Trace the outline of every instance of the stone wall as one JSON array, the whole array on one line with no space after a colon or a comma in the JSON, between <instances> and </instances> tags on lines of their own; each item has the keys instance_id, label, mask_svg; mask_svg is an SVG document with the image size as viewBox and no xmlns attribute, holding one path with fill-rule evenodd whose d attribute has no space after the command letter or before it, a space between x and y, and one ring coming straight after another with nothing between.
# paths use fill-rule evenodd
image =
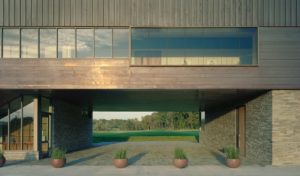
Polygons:
<instances>
[{"instance_id":1,"label":"stone wall","mask_svg":"<svg viewBox=\"0 0 300 176\"><path fill-rule=\"evenodd\" d=\"M57 100L54 100L53 105L54 103L54 109L55 113L53 121L53 147L61 147L69 151L77 150L91 146L92 142L92 117L82 117L82 109L81 107Z\"/></svg>"},{"instance_id":2,"label":"stone wall","mask_svg":"<svg viewBox=\"0 0 300 176\"><path fill-rule=\"evenodd\" d=\"M258 164L267 165L272 163L272 94L273 93L269 92L251 101L246 104L246 156L247 160L251 160Z\"/></svg>"},{"instance_id":3,"label":"stone wall","mask_svg":"<svg viewBox=\"0 0 300 176\"><path fill-rule=\"evenodd\" d=\"M213 120L206 124L205 125L205 130L202 130L200 134L200 143L204 144L205 145L211 149L215 149L218 150L231 146L236 146L236 110L233 110Z\"/></svg>"},{"instance_id":4,"label":"stone wall","mask_svg":"<svg viewBox=\"0 0 300 176\"><path fill-rule=\"evenodd\" d=\"M277 90L272 92L273 98L273 119L272 123L273 127L272 134L273 150L273 158L272 165L278 165L295 164L300 165L300 90Z\"/></svg>"}]
</instances>

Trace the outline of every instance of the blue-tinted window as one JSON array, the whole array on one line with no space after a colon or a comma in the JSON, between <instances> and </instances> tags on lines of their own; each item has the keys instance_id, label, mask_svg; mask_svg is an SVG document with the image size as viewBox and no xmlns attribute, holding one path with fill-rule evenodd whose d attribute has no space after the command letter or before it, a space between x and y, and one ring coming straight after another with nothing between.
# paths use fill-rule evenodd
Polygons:
<instances>
[{"instance_id":1,"label":"blue-tinted window","mask_svg":"<svg viewBox=\"0 0 300 176\"><path fill-rule=\"evenodd\" d=\"M178 28L174 29L168 28L147 28L136 28L132 30L131 50L132 58L132 64L139 65L199 65L249 65L257 63L256 44L256 28Z\"/></svg>"},{"instance_id":2,"label":"blue-tinted window","mask_svg":"<svg viewBox=\"0 0 300 176\"><path fill-rule=\"evenodd\" d=\"M129 53L129 30L127 29L113 29L113 57L116 58L120 58L127 57L128 59Z\"/></svg>"},{"instance_id":3,"label":"blue-tinted window","mask_svg":"<svg viewBox=\"0 0 300 176\"><path fill-rule=\"evenodd\" d=\"M77 58L93 58L94 56L94 30L92 29L77 29L77 44L76 42L77 50Z\"/></svg>"},{"instance_id":4,"label":"blue-tinted window","mask_svg":"<svg viewBox=\"0 0 300 176\"><path fill-rule=\"evenodd\" d=\"M20 56L20 30L18 29L3 29L3 58L19 58Z\"/></svg>"}]
</instances>

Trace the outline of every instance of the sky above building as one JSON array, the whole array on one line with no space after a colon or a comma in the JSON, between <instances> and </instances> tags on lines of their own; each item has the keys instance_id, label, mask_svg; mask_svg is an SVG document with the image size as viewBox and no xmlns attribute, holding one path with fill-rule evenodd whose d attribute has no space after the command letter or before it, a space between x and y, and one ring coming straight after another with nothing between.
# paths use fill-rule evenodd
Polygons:
<instances>
[{"instance_id":1,"label":"sky above building","mask_svg":"<svg viewBox=\"0 0 300 176\"><path fill-rule=\"evenodd\" d=\"M97 111L99 112L93 112L93 118L96 119L108 119L106 120L114 119L133 119L138 118L136 119L141 120L141 116L142 117L146 115L152 114L154 112L119 112L121 111L115 112L101 112Z\"/></svg>"}]
</instances>

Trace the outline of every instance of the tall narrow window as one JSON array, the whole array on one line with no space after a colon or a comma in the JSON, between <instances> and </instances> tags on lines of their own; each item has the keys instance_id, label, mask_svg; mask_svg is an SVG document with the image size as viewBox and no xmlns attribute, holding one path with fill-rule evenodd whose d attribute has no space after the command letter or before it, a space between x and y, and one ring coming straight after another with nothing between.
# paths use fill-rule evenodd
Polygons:
<instances>
[{"instance_id":1,"label":"tall narrow window","mask_svg":"<svg viewBox=\"0 0 300 176\"><path fill-rule=\"evenodd\" d=\"M18 98L16 99L10 103L10 150L20 150L21 148L21 120L22 116L21 103L21 98Z\"/></svg>"},{"instance_id":2,"label":"tall narrow window","mask_svg":"<svg viewBox=\"0 0 300 176\"><path fill-rule=\"evenodd\" d=\"M8 124L9 120L8 111L8 107L9 106L5 105L1 107L0 108L0 149L3 150L8 150Z\"/></svg>"},{"instance_id":3,"label":"tall narrow window","mask_svg":"<svg viewBox=\"0 0 300 176\"><path fill-rule=\"evenodd\" d=\"M40 29L40 58L56 58L57 52L57 30L55 29Z\"/></svg>"},{"instance_id":4,"label":"tall narrow window","mask_svg":"<svg viewBox=\"0 0 300 176\"><path fill-rule=\"evenodd\" d=\"M95 57L102 58L112 58L112 29L95 29Z\"/></svg>"},{"instance_id":5,"label":"tall narrow window","mask_svg":"<svg viewBox=\"0 0 300 176\"><path fill-rule=\"evenodd\" d=\"M93 58L94 56L94 30L92 29L77 29L77 58Z\"/></svg>"},{"instance_id":6,"label":"tall narrow window","mask_svg":"<svg viewBox=\"0 0 300 176\"><path fill-rule=\"evenodd\" d=\"M21 58L37 58L38 56L38 29L22 29L21 32Z\"/></svg>"},{"instance_id":7,"label":"tall narrow window","mask_svg":"<svg viewBox=\"0 0 300 176\"><path fill-rule=\"evenodd\" d=\"M34 112L34 97L30 96L24 96L23 101L23 150L32 150L33 148L34 128L33 130Z\"/></svg>"},{"instance_id":8,"label":"tall narrow window","mask_svg":"<svg viewBox=\"0 0 300 176\"><path fill-rule=\"evenodd\" d=\"M58 29L58 57L61 58L74 58L75 56L75 29Z\"/></svg>"},{"instance_id":9,"label":"tall narrow window","mask_svg":"<svg viewBox=\"0 0 300 176\"><path fill-rule=\"evenodd\" d=\"M3 29L3 58L19 58L20 56L20 30L18 29Z\"/></svg>"},{"instance_id":10,"label":"tall narrow window","mask_svg":"<svg viewBox=\"0 0 300 176\"><path fill-rule=\"evenodd\" d=\"M113 57L116 58L121 58L128 57L129 55L129 30L127 29L113 29Z\"/></svg>"}]
</instances>

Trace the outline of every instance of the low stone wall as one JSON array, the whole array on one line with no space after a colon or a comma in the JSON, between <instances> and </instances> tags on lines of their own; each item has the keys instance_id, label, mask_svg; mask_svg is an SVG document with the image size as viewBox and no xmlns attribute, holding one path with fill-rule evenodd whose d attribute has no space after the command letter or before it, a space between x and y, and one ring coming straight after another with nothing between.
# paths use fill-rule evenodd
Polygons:
<instances>
[{"instance_id":1,"label":"low stone wall","mask_svg":"<svg viewBox=\"0 0 300 176\"><path fill-rule=\"evenodd\" d=\"M92 117L82 117L82 109L81 107L57 100L54 100L53 105L54 103L55 113L53 121L53 147L60 147L65 149L69 151L77 150L91 146L92 142Z\"/></svg>"},{"instance_id":2,"label":"low stone wall","mask_svg":"<svg viewBox=\"0 0 300 176\"><path fill-rule=\"evenodd\" d=\"M201 143L207 146L208 148L218 150L231 146L236 146L236 110L233 110L213 120L206 124L205 125L205 130L202 130L200 134L200 143Z\"/></svg>"},{"instance_id":3,"label":"low stone wall","mask_svg":"<svg viewBox=\"0 0 300 176\"><path fill-rule=\"evenodd\" d=\"M278 90L272 91L273 99L273 119L272 123L273 127L272 134L273 152L273 156L272 165L282 165L293 164L300 165L300 90Z\"/></svg>"},{"instance_id":4,"label":"low stone wall","mask_svg":"<svg viewBox=\"0 0 300 176\"><path fill-rule=\"evenodd\" d=\"M272 164L272 92L265 93L267 94L262 95L251 101L246 104L246 158L253 161L258 164L267 165Z\"/></svg>"}]
</instances>

